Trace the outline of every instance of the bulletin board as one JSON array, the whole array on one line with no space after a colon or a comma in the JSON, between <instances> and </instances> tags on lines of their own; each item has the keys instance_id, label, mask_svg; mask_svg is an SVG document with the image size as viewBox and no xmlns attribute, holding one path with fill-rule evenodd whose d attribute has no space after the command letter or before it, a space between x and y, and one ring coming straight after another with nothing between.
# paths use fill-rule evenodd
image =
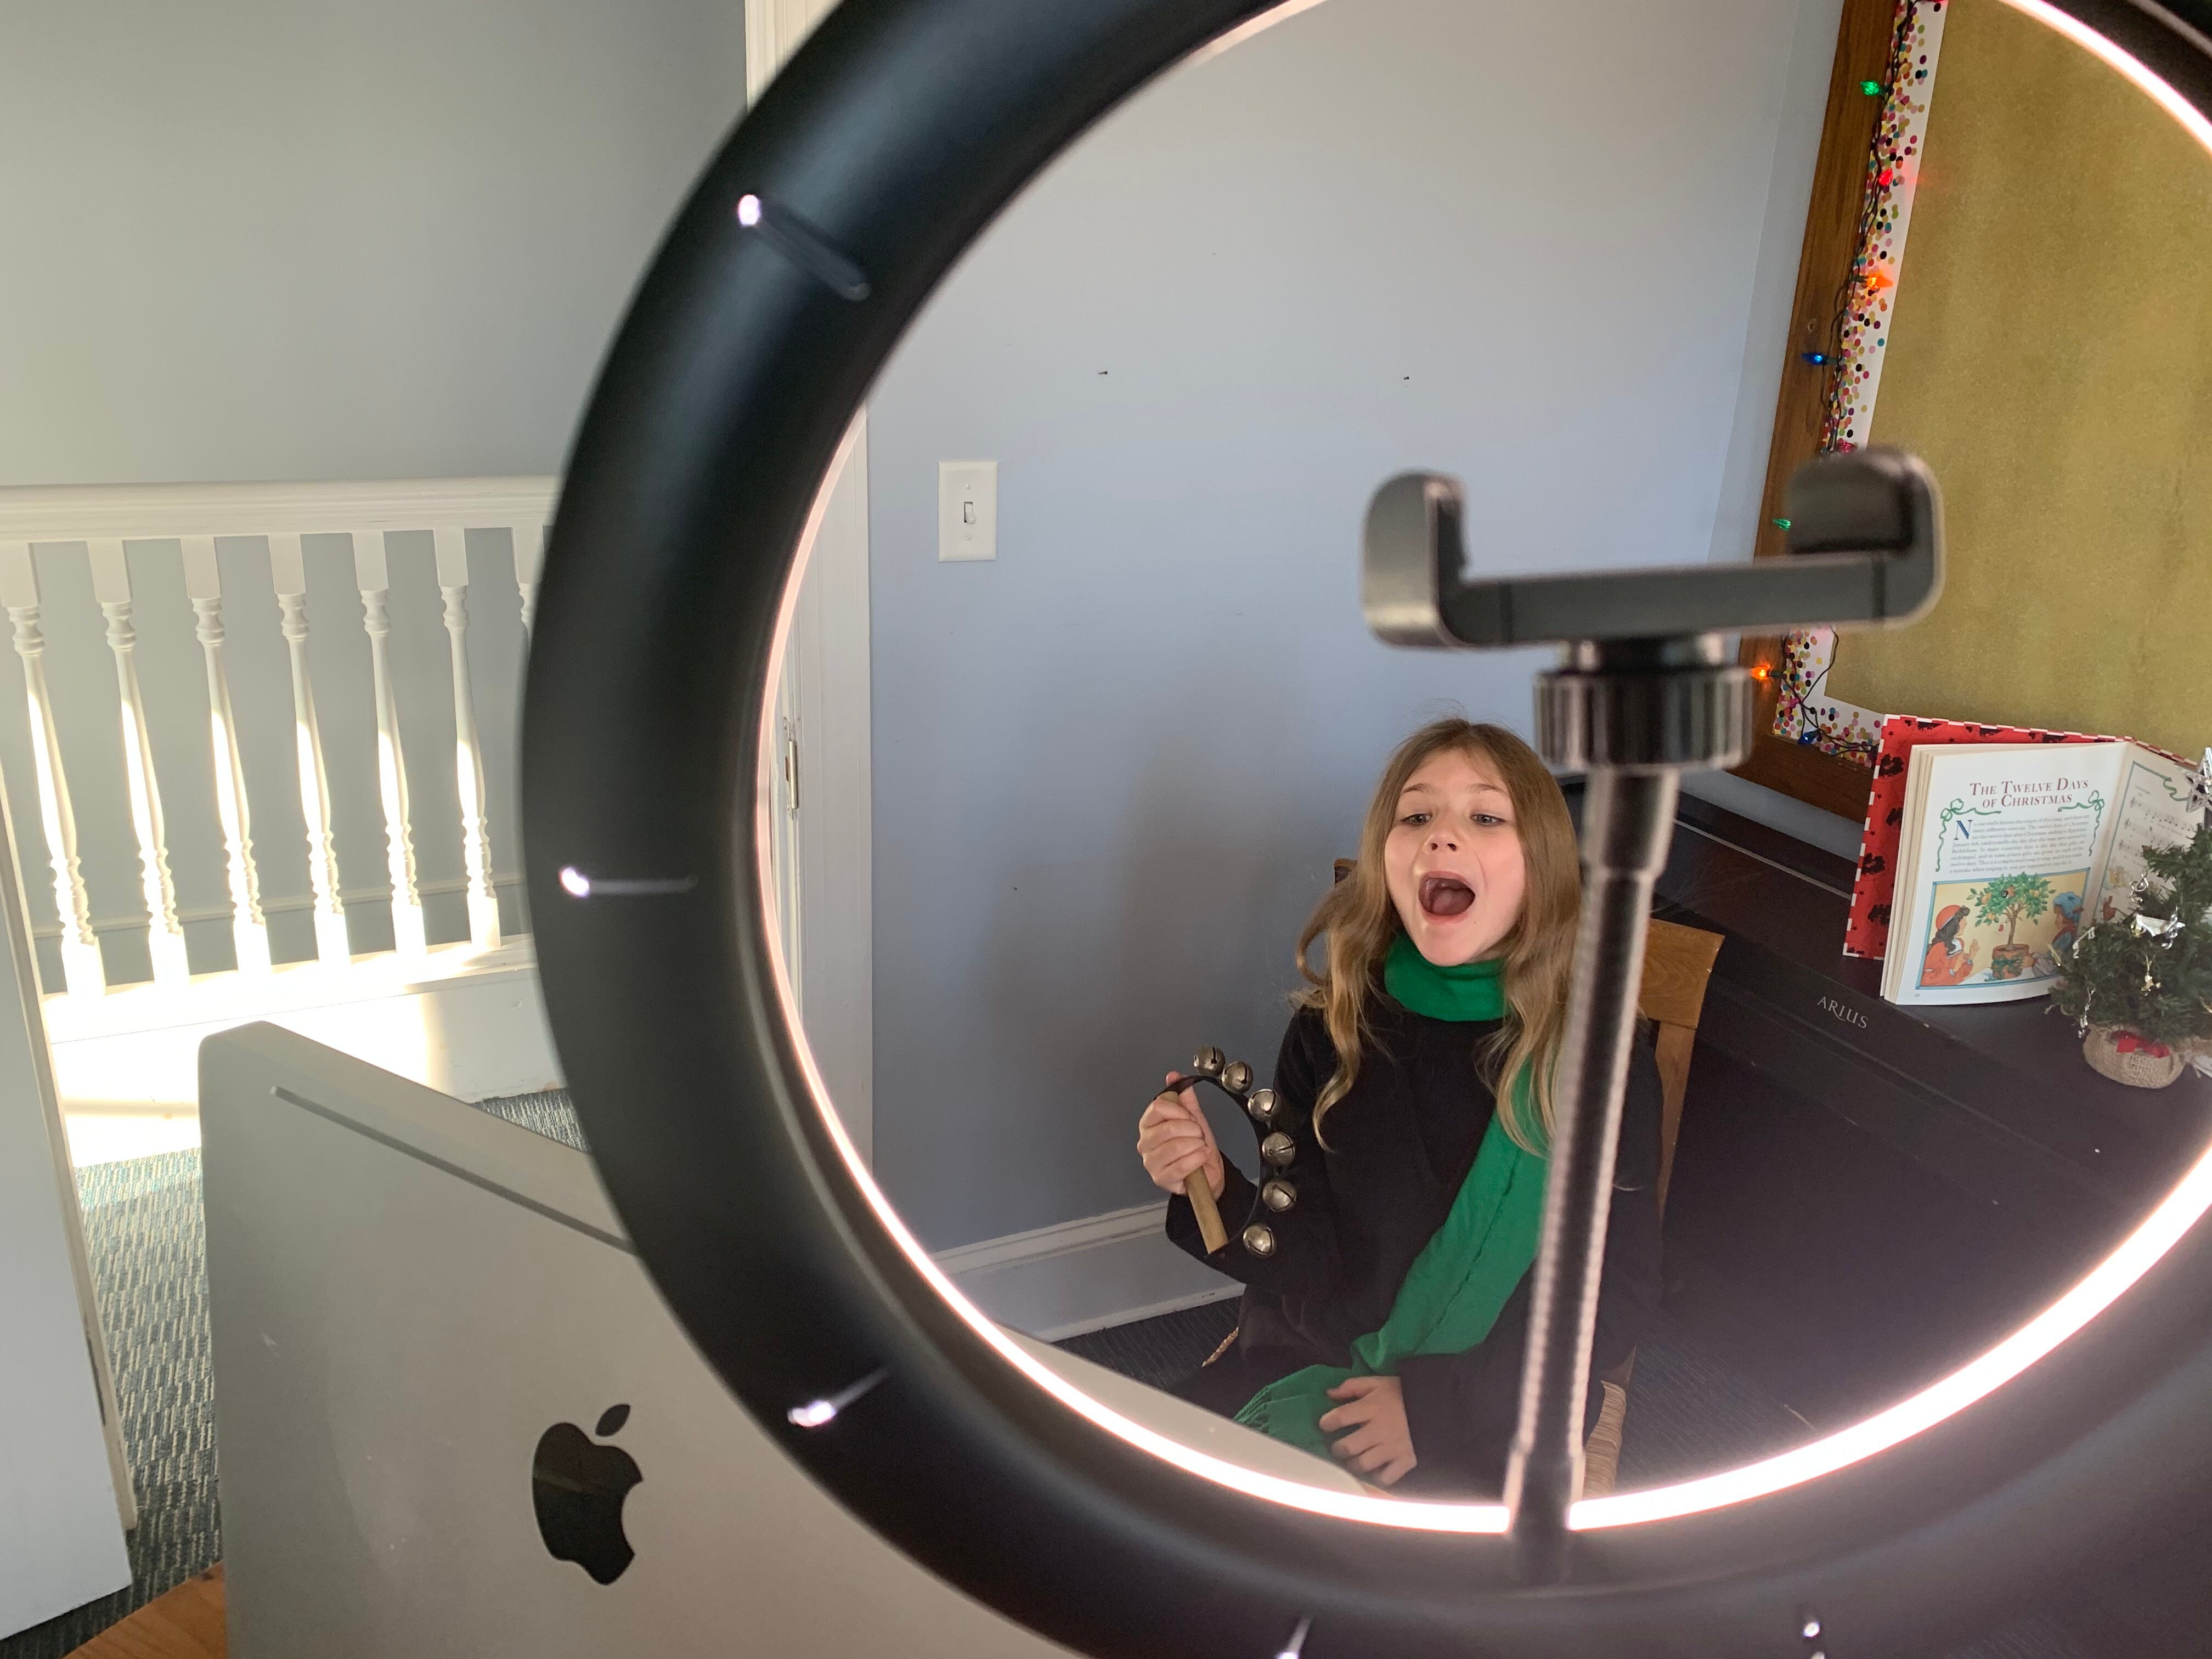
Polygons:
<instances>
[{"instance_id":1,"label":"bulletin board","mask_svg":"<svg viewBox=\"0 0 2212 1659\"><path fill-rule=\"evenodd\" d=\"M1837 701L1873 710L2128 735L2191 756L2212 741L2212 679L2194 657L2198 625L2212 614L2212 157L2114 71L1999 0L1949 0L1912 214L1868 441L1912 449L1932 466L1943 492L1948 552L1944 593L1931 614L1911 629L1845 634L1836 641L1825 688Z\"/></svg>"}]
</instances>

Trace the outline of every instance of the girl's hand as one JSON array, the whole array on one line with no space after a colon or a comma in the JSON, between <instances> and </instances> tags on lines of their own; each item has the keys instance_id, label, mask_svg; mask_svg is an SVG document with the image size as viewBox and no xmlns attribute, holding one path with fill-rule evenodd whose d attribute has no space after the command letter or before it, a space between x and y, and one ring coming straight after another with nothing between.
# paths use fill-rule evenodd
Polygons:
<instances>
[{"instance_id":1,"label":"girl's hand","mask_svg":"<svg viewBox=\"0 0 2212 1659\"><path fill-rule=\"evenodd\" d=\"M1140 1119L1137 1148L1147 1174L1155 1184L1172 1194L1182 1194L1188 1175L1202 1169L1212 1195L1218 1200L1224 1191L1225 1179L1222 1158L1209 1124L1198 1104L1194 1087L1185 1087L1179 1093L1166 1089L1148 1105ZM1166 1080L1172 1085L1176 1074L1169 1073Z\"/></svg>"},{"instance_id":2,"label":"girl's hand","mask_svg":"<svg viewBox=\"0 0 2212 1659\"><path fill-rule=\"evenodd\" d=\"M1327 1434L1347 1431L1332 1445L1333 1453L1379 1486L1393 1486L1416 1466L1418 1460L1412 1443L1401 1382L1395 1376L1354 1376L1328 1392L1329 1397L1345 1402L1319 1417L1318 1427Z\"/></svg>"}]
</instances>

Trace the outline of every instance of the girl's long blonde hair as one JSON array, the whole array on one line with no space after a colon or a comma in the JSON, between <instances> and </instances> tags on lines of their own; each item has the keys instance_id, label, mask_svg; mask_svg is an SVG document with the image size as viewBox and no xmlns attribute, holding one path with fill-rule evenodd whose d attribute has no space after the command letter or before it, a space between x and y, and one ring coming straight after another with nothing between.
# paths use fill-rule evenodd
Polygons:
<instances>
[{"instance_id":1,"label":"girl's long blonde hair","mask_svg":"<svg viewBox=\"0 0 2212 1659\"><path fill-rule=\"evenodd\" d=\"M1402 790L1414 772L1439 752L1457 751L1489 766L1509 793L1527 872L1522 912L1501 942L1507 1012L1503 1026L1477 1060L1480 1073L1496 1096L1498 1115L1512 1140L1539 1156L1548 1147L1554 1121L1553 1076L1561 1043L1581 892L1578 853L1572 823L1559 786L1528 745L1505 727L1449 717L1426 726L1400 744L1384 769L1367 812L1353 868L1319 902L1297 939L1297 966L1306 985L1292 1000L1321 1012L1337 1057L1337 1068L1320 1091L1313 1112L1317 1137L1327 1113L1352 1090L1362 1062L1370 998L1382 990L1384 962L1402 927L1388 889L1383 853ZM1325 937L1325 965L1316 973L1309 958L1313 942ZM1508 1085L1526 1072L1526 1090Z\"/></svg>"}]
</instances>

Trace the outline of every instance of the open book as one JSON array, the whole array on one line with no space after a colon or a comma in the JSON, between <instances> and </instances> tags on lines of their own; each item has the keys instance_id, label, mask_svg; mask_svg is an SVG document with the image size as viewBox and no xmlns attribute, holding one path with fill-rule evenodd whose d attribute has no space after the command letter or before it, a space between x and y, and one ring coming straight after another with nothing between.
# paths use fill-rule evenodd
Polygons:
<instances>
[{"instance_id":1,"label":"open book","mask_svg":"<svg viewBox=\"0 0 2212 1659\"><path fill-rule=\"evenodd\" d=\"M2185 843L2197 827L2193 769L2182 762L2130 741L2079 744L1923 745L1911 750L1882 988L1883 996L1898 1003L1996 1001L2044 995L2083 925L2132 911L2144 847Z\"/></svg>"},{"instance_id":2,"label":"open book","mask_svg":"<svg viewBox=\"0 0 2212 1659\"><path fill-rule=\"evenodd\" d=\"M1880 749L1875 758L1844 944L1845 955L1876 958L1886 957L1903 832L1907 769L1912 750L1925 744L2041 744L2108 742L2113 739L2076 732L1894 714L1882 718Z\"/></svg>"}]
</instances>

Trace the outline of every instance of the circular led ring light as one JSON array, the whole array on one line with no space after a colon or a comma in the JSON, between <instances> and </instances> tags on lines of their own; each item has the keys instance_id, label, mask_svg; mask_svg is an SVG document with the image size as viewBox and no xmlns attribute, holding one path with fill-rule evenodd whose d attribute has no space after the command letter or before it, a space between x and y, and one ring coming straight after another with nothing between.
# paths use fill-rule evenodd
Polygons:
<instances>
[{"instance_id":1,"label":"circular led ring light","mask_svg":"<svg viewBox=\"0 0 2212 1659\"><path fill-rule=\"evenodd\" d=\"M1895 1653L2187 1515L2212 1465L2212 1153L2100 1267L2027 1327L1949 1379L1854 1428L1750 1468L1579 1504L1574 1582L1538 1593L1516 1585L1496 1504L1423 1504L1294 1486L1218 1463L1117 1416L1036 1364L952 1289L895 1215L841 1129L796 1027L773 937L760 779L797 563L810 541L854 414L916 309L997 212L1089 125L1158 73L1315 0L843 0L723 149L673 226L615 343L571 457L538 611L524 733L528 881L547 1006L599 1170L639 1249L686 1328L753 1415L849 1509L936 1572L1049 1637L1096 1654L1182 1655L1698 1654ZM2178 11L2124 0L2007 0L2106 58L2212 148L2212 6Z\"/></svg>"}]
</instances>

